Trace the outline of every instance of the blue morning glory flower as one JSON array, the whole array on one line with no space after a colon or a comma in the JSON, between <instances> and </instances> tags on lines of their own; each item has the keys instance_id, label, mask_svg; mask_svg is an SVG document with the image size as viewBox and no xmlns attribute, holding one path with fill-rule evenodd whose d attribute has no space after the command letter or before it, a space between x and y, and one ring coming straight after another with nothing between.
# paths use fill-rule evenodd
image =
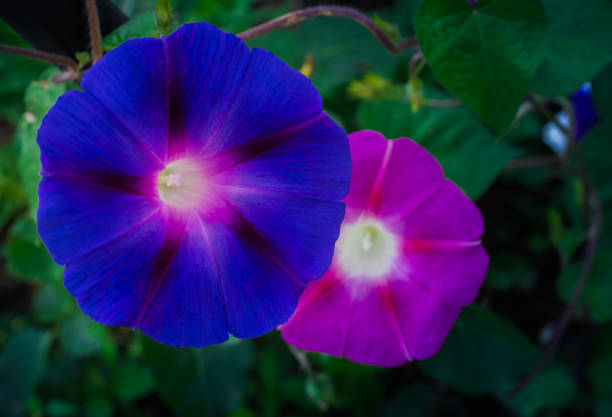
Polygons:
<instances>
[{"instance_id":1,"label":"blue morning glory flower","mask_svg":"<svg viewBox=\"0 0 612 417\"><path fill-rule=\"evenodd\" d=\"M345 210L342 201L349 188L351 166L347 135L322 110L321 98L309 80L270 53L255 47L251 52L240 39L205 23L187 24L168 37L131 39L109 53L82 77L82 91L71 91L63 95L45 117L38 134L42 163L38 216L39 233L55 261L65 266L64 283L85 314L104 324L137 328L160 342L176 346L200 346L226 341L229 333L241 338L257 336L288 320L306 283L321 276L329 266Z\"/></svg>"}]
</instances>

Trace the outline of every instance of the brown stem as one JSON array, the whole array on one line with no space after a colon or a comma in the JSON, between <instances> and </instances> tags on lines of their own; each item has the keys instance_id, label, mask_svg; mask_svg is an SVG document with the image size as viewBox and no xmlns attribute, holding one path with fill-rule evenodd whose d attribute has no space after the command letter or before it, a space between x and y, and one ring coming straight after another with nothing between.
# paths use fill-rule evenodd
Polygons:
<instances>
[{"instance_id":1,"label":"brown stem","mask_svg":"<svg viewBox=\"0 0 612 417\"><path fill-rule=\"evenodd\" d=\"M87 13L90 38L92 59L94 64L102 58L102 40L100 28L98 12L97 7L94 0L85 0L86 9Z\"/></svg>"},{"instance_id":2,"label":"brown stem","mask_svg":"<svg viewBox=\"0 0 612 417\"><path fill-rule=\"evenodd\" d=\"M559 158L555 156L537 156L535 157L529 157L517 159L508 163L505 168L509 170L530 168L541 167L545 166L558 165L562 163Z\"/></svg>"},{"instance_id":3,"label":"brown stem","mask_svg":"<svg viewBox=\"0 0 612 417\"><path fill-rule=\"evenodd\" d=\"M0 52L6 53L47 62L52 63L59 66L73 69L77 69L77 63L69 57L61 55L40 51L18 47L2 44L0 44Z\"/></svg>"},{"instance_id":4,"label":"brown stem","mask_svg":"<svg viewBox=\"0 0 612 417\"><path fill-rule=\"evenodd\" d=\"M254 27L238 34L237 36L246 41L283 27L292 26L305 20L320 16L339 17L351 19L360 24L370 31L390 52L395 53L399 52L405 49L417 47L418 43L416 37L410 37L398 42L394 42L389 36L366 15L353 8L338 6L330 6L322 5L298 10L291 12L267 22Z\"/></svg>"},{"instance_id":5,"label":"brown stem","mask_svg":"<svg viewBox=\"0 0 612 417\"><path fill-rule=\"evenodd\" d=\"M422 68L422 63L424 63L423 54L420 50L414 54L412 56L409 63L409 74L410 78L412 78L416 77ZM417 63L420 63L419 67L417 72Z\"/></svg>"},{"instance_id":6,"label":"brown stem","mask_svg":"<svg viewBox=\"0 0 612 417\"><path fill-rule=\"evenodd\" d=\"M568 128L560 124L556 118L536 96L532 93L528 91L526 98L532 105L536 111L537 111L547 119L555 124L561 131L567 135L569 135L570 132Z\"/></svg>"},{"instance_id":7,"label":"brown stem","mask_svg":"<svg viewBox=\"0 0 612 417\"><path fill-rule=\"evenodd\" d=\"M457 99L433 99L427 98L425 102L425 105L429 107L440 108L447 108L461 106L462 104L461 100Z\"/></svg>"}]
</instances>

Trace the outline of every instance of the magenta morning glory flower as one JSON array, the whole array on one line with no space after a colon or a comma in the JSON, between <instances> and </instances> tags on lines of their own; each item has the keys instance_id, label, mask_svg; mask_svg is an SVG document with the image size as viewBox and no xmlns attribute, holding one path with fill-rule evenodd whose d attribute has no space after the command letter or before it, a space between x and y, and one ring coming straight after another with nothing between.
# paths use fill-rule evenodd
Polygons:
<instances>
[{"instance_id":1,"label":"magenta morning glory flower","mask_svg":"<svg viewBox=\"0 0 612 417\"><path fill-rule=\"evenodd\" d=\"M351 187L346 200L346 215L331 266L321 279L310 283L300 299L296 312L281 329L284 340L299 348L345 357L357 362L382 366L395 366L411 360L429 357L438 351L462 307L473 301L483 281L488 264L488 258L480 240L483 230L483 221L479 210L450 180L446 179L440 166L428 152L411 140L404 138L388 141L377 131L361 131L349 135L353 167Z\"/></svg>"},{"instance_id":2,"label":"magenta morning glory flower","mask_svg":"<svg viewBox=\"0 0 612 417\"><path fill-rule=\"evenodd\" d=\"M251 52L241 40L204 23L187 24L168 37L132 39L110 52L82 78L82 91L70 91L60 98L44 119L38 135L42 162L42 180L39 187L38 229L54 260L65 266L64 282L85 313L100 323L138 328L160 342L177 346L200 346L225 341L230 333L241 338L257 336L288 320L307 281L320 277L329 265L344 213L343 199L349 187L351 162L347 136L322 110L320 97L310 81L267 51L255 48Z\"/></svg>"}]
</instances>

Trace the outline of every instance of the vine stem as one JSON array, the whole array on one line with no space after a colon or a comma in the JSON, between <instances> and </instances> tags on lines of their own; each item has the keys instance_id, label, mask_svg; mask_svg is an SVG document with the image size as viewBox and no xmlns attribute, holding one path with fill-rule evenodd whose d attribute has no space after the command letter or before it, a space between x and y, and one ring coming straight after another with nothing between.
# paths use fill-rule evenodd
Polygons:
<instances>
[{"instance_id":1,"label":"vine stem","mask_svg":"<svg viewBox=\"0 0 612 417\"><path fill-rule=\"evenodd\" d=\"M522 158L511 161L506 165L505 169L509 170L531 168L549 166L560 165L561 161L558 157L552 155L548 156L539 156Z\"/></svg>"},{"instance_id":2,"label":"vine stem","mask_svg":"<svg viewBox=\"0 0 612 417\"><path fill-rule=\"evenodd\" d=\"M414 48L419 44L415 36L411 37L395 42L368 16L353 8L348 7L324 5L297 10L256 26L236 35L245 41L250 40L280 28L292 26L305 20L320 16L337 17L350 19L360 24L370 31L390 52L397 53L405 49Z\"/></svg>"},{"instance_id":3,"label":"vine stem","mask_svg":"<svg viewBox=\"0 0 612 417\"><path fill-rule=\"evenodd\" d=\"M98 12L97 7L94 0L85 0L85 4L87 13L89 32L90 38L92 59L94 64L102 58L102 40L100 28Z\"/></svg>"},{"instance_id":4,"label":"vine stem","mask_svg":"<svg viewBox=\"0 0 612 417\"><path fill-rule=\"evenodd\" d=\"M29 49L2 44L0 44L0 52L11 54L41 61L52 63L58 66L73 69L77 69L77 63L69 57L57 54L46 52Z\"/></svg>"},{"instance_id":5,"label":"vine stem","mask_svg":"<svg viewBox=\"0 0 612 417\"><path fill-rule=\"evenodd\" d=\"M568 160L561 160L568 171L579 179L583 186L583 206L585 219L586 237L587 241L581 271L571 296L559 320L554 333L543 354L530 374L524 379L518 382L507 395L506 399L510 400L532 383L548 365L556 353L559 345L584 289L594 262L602 226L602 205L599 197L589 178L580 148L574 141L573 135L575 119L571 110L571 124L570 129L564 129L567 134L571 149L578 159L578 170L573 170L568 164ZM541 111L546 108L540 105L539 101L533 96L527 96L537 110ZM550 120L555 119L552 115L543 114Z\"/></svg>"}]
</instances>

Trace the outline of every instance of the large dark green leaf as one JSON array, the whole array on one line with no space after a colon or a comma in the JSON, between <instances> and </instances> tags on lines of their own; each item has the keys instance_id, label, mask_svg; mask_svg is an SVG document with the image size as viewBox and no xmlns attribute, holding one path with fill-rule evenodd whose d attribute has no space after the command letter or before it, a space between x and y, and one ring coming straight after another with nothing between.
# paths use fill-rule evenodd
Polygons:
<instances>
[{"instance_id":1,"label":"large dark green leaf","mask_svg":"<svg viewBox=\"0 0 612 417\"><path fill-rule=\"evenodd\" d=\"M428 375L462 392L469 394L494 393L502 395L510 390L516 382L527 375L538 359L538 349L527 340L524 335L503 319L492 312L478 305L473 305L465 308L439 353L431 359L421 362L421 368Z\"/></svg>"},{"instance_id":2,"label":"large dark green leaf","mask_svg":"<svg viewBox=\"0 0 612 417\"><path fill-rule=\"evenodd\" d=\"M515 157L517 152L504 143L495 140L489 131L463 107L441 109L425 107L413 114L410 103L381 101L382 102L362 102L358 110L358 120L361 128L378 130L388 138L409 137L422 145L438 159L448 177L454 181L470 198L476 198L484 192L501 172L507 163Z\"/></svg>"},{"instance_id":3,"label":"large dark green leaf","mask_svg":"<svg viewBox=\"0 0 612 417\"><path fill-rule=\"evenodd\" d=\"M23 415L24 403L36 385L44 369L48 350L50 343L50 338L47 333L33 330L26 330L12 336L5 344L0 359L0 415L9 417Z\"/></svg>"},{"instance_id":4,"label":"large dark green leaf","mask_svg":"<svg viewBox=\"0 0 612 417\"><path fill-rule=\"evenodd\" d=\"M542 0L547 16L548 28L547 45L545 57L535 72L532 87L537 93L548 96L559 96L566 95L579 88L581 84L595 76L607 63L612 61L612 31L609 26L612 21L612 3L606 0L590 0L572 1Z\"/></svg>"},{"instance_id":5,"label":"large dark green leaf","mask_svg":"<svg viewBox=\"0 0 612 417\"><path fill-rule=\"evenodd\" d=\"M225 416L239 405L245 390L246 374L253 361L252 345L250 341L232 341L219 345L206 347L201 349L185 348L179 349L159 344L147 338L144 345L145 361L152 367L158 388L167 404L183 417Z\"/></svg>"},{"instance_id":6,"label":"large dark green leaf","mask_svg":"<svg viewBox=\"0 0 612 417\"><path fill-rule=\"evenodd\" d=\"M511 123L527 91L532 74L542 59L545 43L545 12L539 0L479 0L475 7L467 1L447 0L425 0L416 15L416 33L422 50L433 72L442 85L474 111L487 123L500 133Z\"/></svg>"}]
</instances>

